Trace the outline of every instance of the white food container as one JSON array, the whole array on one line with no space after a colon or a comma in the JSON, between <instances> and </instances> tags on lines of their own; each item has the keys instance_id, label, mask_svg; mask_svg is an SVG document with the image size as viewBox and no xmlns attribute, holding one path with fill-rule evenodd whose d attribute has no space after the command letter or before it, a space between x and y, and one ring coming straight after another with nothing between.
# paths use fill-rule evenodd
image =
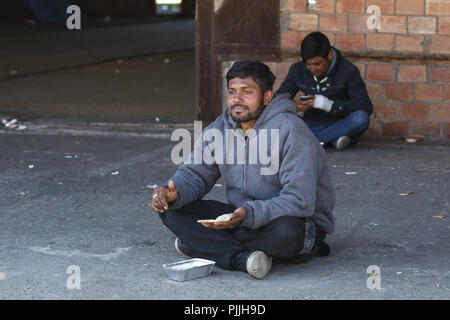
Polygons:
<instances>
[{"instance_id":1,"label":"white food container","mask_svg":"<svg viewBox=\"0 0 450 320\"><path fill-rule=\"evenodd\" d=\"M215 263L214 261L199 258L195 258L191 259L163 265L168 275L169 279L179 281L187 281L198 278L209 276Z\"/></svg>"}]
</instances>

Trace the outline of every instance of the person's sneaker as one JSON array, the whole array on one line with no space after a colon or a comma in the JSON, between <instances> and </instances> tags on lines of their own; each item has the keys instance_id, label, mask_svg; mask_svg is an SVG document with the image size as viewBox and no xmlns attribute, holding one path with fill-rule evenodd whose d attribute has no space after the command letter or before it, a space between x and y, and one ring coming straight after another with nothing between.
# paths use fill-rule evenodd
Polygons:
<instances>
[{"instance_id":1,"label":"person's sneaker","mask_svg":"<svg viewBox=\"0 0 450 320\"><path fill-rule=\"evenodd\" d=\"M174 244L176 251L182 255L187 258L193 258L186 252L188 252L188 248L184 245L183 245L178 237L177 237Z\"/></svg>"},{"instance_id":2,"label":"person's sneaker","mask_svg":"<svg viewBox=\"0 0 450 320\"><path fill-rule=\"evenodd\" d=\"M337 151L340 151L347 147L351 142L351 141L350 137L346 136L342 136L332 142L332 144Z\"/></svg>"},{"instance_id":3,"label":"person's sneaker","mask_svg":"<svg viewBox=\"0 0 450 320\"><path fill-rule=\"evenodd\" d=\"M261 279L265 277L269 272L271 268L272 264L272 257L267 256L264 252L260 251L255 251L253 252L247 251L236 254L232 260L232 265L237 269L248 273L256 279Z\"/></svg>"}]
</instances>

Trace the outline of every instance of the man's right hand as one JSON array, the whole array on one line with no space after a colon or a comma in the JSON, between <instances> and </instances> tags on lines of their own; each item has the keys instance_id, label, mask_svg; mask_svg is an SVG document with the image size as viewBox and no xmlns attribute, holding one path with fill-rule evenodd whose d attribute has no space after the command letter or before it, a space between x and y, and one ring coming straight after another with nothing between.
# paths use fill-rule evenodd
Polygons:
<instances>
[{"instance_id":1,"label":"man's right hand","mask_svg":"<svg viewBox=\"0 0 450 320\"><path fill-rule=\"evenodd\" d=\"M154 211L161 213L168 209L168 205L176 200L178 194L178 190L175 186L173 181L170 180L167 187L164 186L156 188L153 193L152 198L151 206Z\"/></svg>"},{"instance_id":2,"label":"man's right hand","mask_svg":"<svg viewBox=\"0 0 450 320\"><path fill-rule=\"evenodd\" d=\"M306 100L297 100L297 105L296 105L298 113L299 112L304 112L314 107L314 103L315 97L314 95L307 95L308 99Z\"/></svg>"}]
</instances>

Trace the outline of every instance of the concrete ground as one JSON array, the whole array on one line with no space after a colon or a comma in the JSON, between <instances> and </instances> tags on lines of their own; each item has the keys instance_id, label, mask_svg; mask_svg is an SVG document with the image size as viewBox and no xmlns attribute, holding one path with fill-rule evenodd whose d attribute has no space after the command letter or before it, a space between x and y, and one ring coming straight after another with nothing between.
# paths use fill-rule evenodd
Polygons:
<instances>
[{"instance_id":1,"label":"concrete ground","mask_svg":"<svg viewBox=\"0 0 450 320\"><path fill-rule=\"evenodd\" d=\"M3 42L8 44L4 50L0 50L0 92L7 93L0 95L0 113L29 118L63 118L84 120L126 122L155 122L156 117L161 121L191 122L196 118L195 93L195 55L194 50L195 20L168 16L164 17L157 16L139 20L114 20L108 24L95 21L83 24L81 31L68 31L64 25L12 26L1 26L0 35Z\"/></svg>"},{"instance_id":2,"label":"concrete ground","mask_svg":"<svg viewBox=\"0 0 450 320\"><path fill-rule=\"evenodd\" d=\"M0 52L0 80L9 79L54 71L61 70L123 58L137 57L157 53L163 53L181 50L194 49L195 21L192 19L169 16L154 16L144 19L115 19L107 23L99 21L82 21L81 30L68 30L65 24L39 24L35 26L19 25L0 25L0 37L5 45Z\"/></svg>"},{"instance_id":3,"label":"concrete ground","mask_svg":"<svg viewBox=\"0 0 450 320\"><path fill-rule=\"evenodd\" d=\"M415 144L407 144L400 140L365 140L358 146L339 153L327 148L326 153L331 166L337 195L336 218L336 232L328 237L332 255L299 265L275 264L267 277L260 281L252 279L248 274L214 268L211 276L187 282L177 282L168 279L161 265L185 259L173 249L174 236L162 224L149 205L153 187L162 183L177 169L170 159L171 150L175 143L170 141L170 132L177 127L169 124L153 125L90 123L55 123L40 121L28 123L28 131L0 132L0 204L0 299L253 299L257 300L338 299L450 299L449 245L450 185L449 144L425 141ZM373 265L379 266L380 289L368 289L367 282ZM207 198L225 201L225 185L220 179ZM80 274L80 289L69 289L73 276L71 266L79 267ZM192 130L192 125L178 125Z\"/></svg>"},{"instance_id":4,"label":"concrete ground","mask_svg":"<svg viewBox=\"0 0 450 320\"><path fill-rule=\"evenodd\" d=\"M0 82L0 91L9 93L0 97L0 113L35 118L71 119L116 122L156 122L156 117L161 121L191 122L196 118L195 109L195 89L194 50L187 50L178 52L160 53L134 59L114 61L56 72L42 74Z\"/></svg>"}]
</instances>

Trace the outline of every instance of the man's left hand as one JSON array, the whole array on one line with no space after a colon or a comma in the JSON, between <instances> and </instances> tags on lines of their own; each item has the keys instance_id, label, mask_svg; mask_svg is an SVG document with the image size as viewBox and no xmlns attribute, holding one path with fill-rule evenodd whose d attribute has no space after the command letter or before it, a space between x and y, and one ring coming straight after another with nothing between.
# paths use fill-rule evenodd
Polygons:
<instances>
[{"instance_id":1,"label":"man's left hand","mask_svg":"<svg viewBox=\"0 0 450 320\"><path fill-rule=\"evenodd\" d=\"M237 227L245 218L246 216L246 209L243 207L239 207L232 213L229 221L225 221L209 223L202 223L202 225L209 228L221 230L222 229L229 229Z\"/></svg>"}]
</instances>

